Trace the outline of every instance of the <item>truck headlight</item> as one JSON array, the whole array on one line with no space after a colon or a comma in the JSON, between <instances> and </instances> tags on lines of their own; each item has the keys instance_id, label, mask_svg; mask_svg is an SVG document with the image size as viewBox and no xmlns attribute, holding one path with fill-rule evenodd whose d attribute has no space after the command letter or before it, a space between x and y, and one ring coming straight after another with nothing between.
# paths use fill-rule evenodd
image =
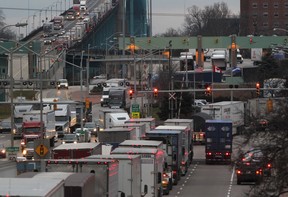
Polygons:
<instances>
[{"instance_id":1,"label":"truck headlight","mask_svg":"<svg viewBox=\"0 0 288 197\"><path fill-rule=\"evenodd\" d=\"M23 150L23 155L26 155L27 154L27 150L25 150L27 149Z\"/></svg>"},{"instance_id":2,"label":"truck headlight","mask_svg":"<svg viewBox=\"0 0 288 197\"><path fill-rule=\"evenodd\" d=\"M0 153L5 154L6 152L6 150L4 149L0 151L2 152Z\"/></svg>"}]
</instances>

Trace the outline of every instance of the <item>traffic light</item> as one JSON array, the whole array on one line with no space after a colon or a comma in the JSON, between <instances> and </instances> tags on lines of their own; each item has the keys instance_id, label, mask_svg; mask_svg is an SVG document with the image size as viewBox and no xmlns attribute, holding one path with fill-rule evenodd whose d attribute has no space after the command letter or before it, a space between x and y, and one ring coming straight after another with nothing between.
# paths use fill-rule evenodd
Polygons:
<instances>
[{"instance_id":1,"label":"traffic light","mask_svg":"<svg viewBox=\"0 0 288 197\"><path fill-rule=\"evenodd\" d=\"M258 81L256 84L256 92L257 96L260 96L260 83Z\"/></svg>"},{"instance_id":2,"label":"traffic light","mask_svg":"<svg viewBox=\"0 0 288 197\"><path fill-rule=\"evenodd\" d=\"M158 96L158 89L156 88L155 87L153 91L154 95L154 98L157 98Z\"/></svg>"},{"instance_id":3,"label":"traffic light","mask_svg":"<svg viewBox=\"0 0 288 197\"><path fill-rule=\"evenodd\" d=\"M90 108L90 101L87 97L85 100L85 108L88 109Z\"/></svg>"},{"instance_id":4,"label":"traffic light","mask_svg":"<svg viewBox=\"0 0 288 197\"><path fill-rule=\"evenodd\" d=\"M129 91L129 96L131 100L133 97L133 90L131 88Z\"/></svg>"},{"instance_id":5,"label":"traffic light","mask_svg":"<svg viewBox=\"0 0 288 197\"><path fill-rule=\"evenodd\" d=\"M252 44L253 42L253 38L251 36L249 39L249 43Z\"/></svg>"},{"instance_id":6,"label":"traffic light","mask_svg":"<svg viewBox=\"0 0 288 197\"><path fill-rule=\"evenodd\" d=\"M237 47L236 40L236 36L234 35L232 35L231 40L231 49L232 51L236 51Z\"/></svg>"},{"instance_id":7,"label":"traffic light","mask_svg":"<svg viewBox=\"0 0 288 197\"><path fill-rule=\"evenodd\" d=\"M211 85L206 84L205 87L205 94L206 96L210 96L212 91L211 87L209 86Z\"/></svg>"},{"instance_id":8,"label":"traffic light","mask_svg":"<svg viewBox=\"0 0 288 197\"><path fill-rule=\"evenodd\" d=\"M57 110L57 99L54 99L53 102L54 102L53 107L54 111Z\"/></svg>"},{"instance_id":9,"label":"traffic light","mask_svg":"<svg viewBox=\"0 0 288 197\"><path fill-rule=\"evenodd\" d=\"M267 112L269 113L273 111L273 100L269 99L268 99L266 104L267 108Z\"/></svg>"},{"instance_id":10,"label":"traffic light","mask_svg":"<svg viewBox=\"0 0 288 197\"><path fill-rule=\"evenodd\" d=\"M169 51L165 51L162 53L165 57L170 58L170 52Z\"/></svg>"},{"instance_id":11,"label":"traffic light","mask_svg":"<svg viewBox=\"0 0 288 197\"><path fill-rule=\"evenodd\" d=\"M151 42L151 38L148 38L147 41L148 44L152 43Z\"/></svg>"}]
</instances>

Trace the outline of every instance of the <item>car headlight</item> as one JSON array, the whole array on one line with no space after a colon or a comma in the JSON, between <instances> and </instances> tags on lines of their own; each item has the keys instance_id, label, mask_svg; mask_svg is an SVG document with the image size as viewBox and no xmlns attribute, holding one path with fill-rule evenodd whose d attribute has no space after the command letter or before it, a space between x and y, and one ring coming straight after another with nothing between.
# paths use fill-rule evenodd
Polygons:
<instances>
[{"instance_id":1,"label":"car headlight","mask_svg":"<svg viewBox=\"0 0 288 197\"><path fill-rule=\"evenodd\" d=\"M65 144L65 141L63 141L62 144Z\"/></svg>"},{"instance_id":2,"label":"car headlight","mask_svg":"<svg viewBox=\"0 0 288 197\"><path fill-rule=\"evenodd\" d=\"M74 141L74 144L77 144L77 141Z\"/></svg>"},{"instance_id":3,"label":"car headlight","mask_svg":"<svg viewBox=\"0 0 288 197\"><path fill-rule=\"evenodd\" d=\"M4 149L0 151L2 152L0 153L5 154L6 152L6 150Z\"/></svg>"},{"instance_id":4,"label":"car headlight","mask_svg":"<svg viewBox=\"0 0 288 197\"><path fill-rule=\"evenodd\" d=\"M27 150L25 150L27 149L23 150L23 155L26 155L27 154Z\"/></svg>"}]
</instances>

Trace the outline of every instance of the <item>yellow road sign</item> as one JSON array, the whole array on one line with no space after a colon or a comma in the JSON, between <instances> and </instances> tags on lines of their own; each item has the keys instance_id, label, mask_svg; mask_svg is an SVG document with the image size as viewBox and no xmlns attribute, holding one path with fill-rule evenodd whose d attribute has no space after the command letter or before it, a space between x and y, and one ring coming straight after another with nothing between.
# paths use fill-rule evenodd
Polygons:
<instances>
[{"instance_id":1,"label":"yellow road sign","mask_svg":"<svg viewBox=\"0 0 288 197\"><path fill-rule=\"evenodd\" d=\"M42 144L41 144L35 148L37 149L35 150L38 155L41 156L45 156L48 152L49 151L47 147Z\"/></svg>"},{"instance_id":2,"label":"yellow road sign","mask_svg":"<svg viewBox=\"0 0 288 197\"><path fill-rule=\"evenodd\" d=\"M132 112L132 118L140 118L140 112Z\"/></svg>"}]
</instances>

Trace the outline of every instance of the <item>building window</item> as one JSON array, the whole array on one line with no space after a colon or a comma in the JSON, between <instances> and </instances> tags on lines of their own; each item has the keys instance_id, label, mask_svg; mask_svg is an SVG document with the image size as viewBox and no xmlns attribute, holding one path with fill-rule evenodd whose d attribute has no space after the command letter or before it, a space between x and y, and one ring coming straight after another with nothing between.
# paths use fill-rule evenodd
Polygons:
<instances>
[{"instance_id":1,"label":"building window","mask_svg":"<svg viewBox=\"0 0 288 197\"><path fill-rule=\"evenodd\" d=\"M257 8L257 3L253 3L252 6L252 8Z\"/></svg>"},{"instance_id":2,"label":"building window","mask_svg":"<svg viewBox=\"0 0 288 197\"><path fill-rule=\"evenodd\" d=\"M6 69L4 67L2 70L3 75L4 74L6 73Z\"/></svg>"},{"instance_id":3,"label":"building window","mask_svg":"<svg viewBox=\"0 0 288 197\"><path fill-rule=\"evenodd\" d=\"M268 12L263 12L263 17L268 17Z\"/></svg>"},{"instance_id":4,"label":"building window","mask_svg":"<svg viewBox=\"0 0 288 197\"><path fill-rule=\"evenodd\" d=\"M277 2L274 3L274 8L277 8L275 9L279 8L279 3Z\"/></svg>"},{"instance_id":5,"label":"building window","mask_svg":"<svg viewBox=\"0 0 288 197\"><path fill-rule=\"evenodd\" d=\"M286 1L284 5L287 10L288 8L288 1Z\"/></svg>"},{"instance_id":6,"label":"building window","mask_svg":"<svg viewBox=\"0 0 288 197\"><path fill-rule=\"evenodd\" d=\"M288 12L285 12L284 16L287 17L288 17Z\"/></svg>"},{"instance_id":7,"label":"building window","mask_svg":"<svg viewBox=\"0 0 288 197\"><path fill-rule=\"evenodd\" d=\"M279 23L277 22L274 23L274 28L279 28Z\"/></svg>"},{"instance_id":8,"label":"building window","mask_svg":"<svg viewBox=\"0 0 288 197\"><path fill-rule=\"evenodd\" d=\"M268 22L264 22L263 25L263 27L267 27L268 26Z\"/></svg>"},{"instance_id":9,"label":"building window","mask_svg":"<svg viewBox=\"0 0 288 197\"><path fill-rule=\"evenodd\" d=\"M252 17L255 18L257 18L258 14L257 13L253 13Z\"/></svg>"},{"instance_id":10,"label":"building window","mask_svg":"<svg viewBox=\"0 0 288 197\"><path fill-rule=\"evenodd\" d=\"M264 2L263 4L263 8L268 8L268 2Z\"/></svg>"},{"instance_id":11,"label":"building window","mask_svg":"<svg viewBox=\"0 0 288 197\"><path fill-rule=\"evenodd\" d=\"M279 13L277 12L275 12L274 15L275 18L278 18L279 17Z\"/></svg>"}]
</instances>

